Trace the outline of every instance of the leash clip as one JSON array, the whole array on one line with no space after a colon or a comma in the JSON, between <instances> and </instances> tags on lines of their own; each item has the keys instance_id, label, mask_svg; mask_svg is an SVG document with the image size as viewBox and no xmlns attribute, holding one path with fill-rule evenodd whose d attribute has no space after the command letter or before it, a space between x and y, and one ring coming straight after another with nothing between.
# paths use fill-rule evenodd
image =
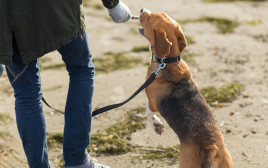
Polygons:
<instances>
[{"instance_id":1,"label":"leash clip","mask_svg":"<svg viewBox=\"0 0 268 168\"><path fill-rule=\"evenodd\" d=\"M162 63L158 65L158 69L152 72L157 75L154 77L157 78L159 74L158 73L159 71L165 68L166 64L167 63Z\"/></svg>"}]
</instances>

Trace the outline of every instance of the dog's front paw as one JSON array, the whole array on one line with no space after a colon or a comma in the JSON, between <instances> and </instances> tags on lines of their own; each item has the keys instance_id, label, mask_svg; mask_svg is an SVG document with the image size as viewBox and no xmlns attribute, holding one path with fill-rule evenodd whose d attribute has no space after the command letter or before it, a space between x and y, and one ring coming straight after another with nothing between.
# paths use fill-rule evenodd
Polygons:
<instances>
[{"instance_id":1,"label":"dog's front paw","mask_svg":"<svg viewBox=\"0 0 268 168\"><path fill-rule=\"evenodd\" d=\"M160 135L163 133L164 129L164 125L162 124L156 123L154 124L156 133L158 133Z\"/></svg>"},{"instance_id":2,"label":"dog's front paw","mask_svg":"<svg viewBox=\"0 0 268 168\"><path fill-rule=\"evenodd\" d=\"M153 127L155 131L155 132L161 135L162 134L164 130L164 126L160 120L156 115L153 115L152 119L153 123L152 122L153 126Z\"/></svg>"}]
</instances>

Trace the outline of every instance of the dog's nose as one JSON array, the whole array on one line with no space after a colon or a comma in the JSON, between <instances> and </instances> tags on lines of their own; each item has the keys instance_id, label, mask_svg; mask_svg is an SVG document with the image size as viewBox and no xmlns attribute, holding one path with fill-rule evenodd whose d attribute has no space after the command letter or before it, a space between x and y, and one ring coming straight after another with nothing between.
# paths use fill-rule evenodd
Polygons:
<instances>
[{"instance_id":1,"label":"dog's nose","mask_svg":"<svg viewBox=\"0 0 268 168\"><path fill-rule=\"evenodd\" d=\"M144 8L140 10L140 15L142 13L146 13L151 14L152 12Z\"/></svg>"}]
</instances>

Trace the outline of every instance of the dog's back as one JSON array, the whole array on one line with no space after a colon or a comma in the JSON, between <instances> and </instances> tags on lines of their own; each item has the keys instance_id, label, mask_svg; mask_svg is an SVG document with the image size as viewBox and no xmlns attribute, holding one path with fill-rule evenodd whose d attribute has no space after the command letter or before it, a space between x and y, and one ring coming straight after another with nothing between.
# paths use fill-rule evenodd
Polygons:
<instances>
[{"instance_id":1,"label":"dog's back","mask_svg":"<svg viewBox=\"0 0 268 168\"><path fill-rule=\"evenodd\" d=\"M180 139L181 144L186 143L195 146L198 151L201 168L211 168L215 164L213 160L215 159L216 155L220 155L218 152L218 144L223 145L223 142L221 143L222 136L218 127L217 127L210 109L204 98L201 94L196 86L193 81L189 79L186 79L177 83L173 83L158 100L158 108L160 113L164 118ZM223 151L224 153L227 151Z\"/></svg>"},{"instance_id":2,"label":"dog's back","mask_svg":"<svg viewBox=\"0 0 268 168\"><path fill-rule=\"evenodd\" d=\"M161 115L165 118L167 122L170 126L177 134L179 138L182 142L186 139L192 139L196 145L201 146L206 145L202 143L213 143L217 140L215 138L217 135L215 131L215 123L212 114L208 105L196 86L195 86L193 81L189 79L186 79L180 82L172 84L165 93L167 94L161 96L158 100L158 108Z\"/></svg>"}]
</instances>

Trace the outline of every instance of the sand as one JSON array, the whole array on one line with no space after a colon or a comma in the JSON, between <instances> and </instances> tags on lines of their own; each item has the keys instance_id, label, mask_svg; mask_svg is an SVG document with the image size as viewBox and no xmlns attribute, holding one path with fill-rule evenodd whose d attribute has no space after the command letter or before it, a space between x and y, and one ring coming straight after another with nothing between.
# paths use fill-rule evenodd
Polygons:
<instances>
[{"instance_id":1,"label":"sand","mask_svg":"<svg viewBox=\"0 0 268 168\"><path fill-rule=\"evenodd\" d=\"M199 87L213 86L218 87L234 82L239 82L245 87L241 96L223 108L213 108L213 114L224 136L225 143L232 156L235 168L268 168L268 64L268 17L267 2L254 3L250 2L220 3L205 3L201 1L187 0L169 0L165 1L157 0L136 1L124 0L134 15L138 15L141 8L146 8L154 12L165 12L177 21L188 19L195 19L205 16L212 16L218 18L228 18L239 22L240 24L232 33L222 34L217 32L215 25L205 22L181 24L185 35L193 37L195 43L187 46L186 48L197 55L195 59L195 64L188 64ZM87 30L90 40L90 45L94 58L103 57L104 53L111 51L115 53L129 51L136 46L145 46L149 43L138 32L139 25L138 20L131 20L125 24L114 24L109 18L106 9L98 10L88 6L85 10L86 14ZM145 81L146 66L137 65L135 68L111 72L97 75L95 81L95 88L93 108L100 107L110 104L119 102L127 98ZM0 132L6 132L11 135L5 138L0 136L0 146L5 146L4 152L0 150L0 168L7 168L19 167L24 168L28 167L16 126L13 94L7 78L3 77L0 81L1 85L0 92L0 113L7 115L12 119L4 124L0 124ZM44 97L55 107L59 109L64 109L68 86L68 76L67 71L63 68L47 70L41 72L43 93ZM147 160L137 157L132 152L121 155L101 155L96 157L99 161L112 167L127 168L154 168L179 167L179 164L169 165L160 161ZM133 134L130 141L135 145L156 147L160 145L165 147L180 144L179 140L163 119L165 127L164 133L160 136L152 130L148 122L146 122L146 128ZM92 134L101 131L119 121L128 109L139 106L145 106L147 101L145 93L143 92L123 107L103 114L92 120ZM49 108L44 107L47 124L47 133L53 133L62 132L64 124L63 115L54 113ZM56 167L61 157L62 150L49 150L49 156L52 167ZM50 60L42 65L61 63L61 57L56 51L46 55ZM150 52L128 53L132 57L138 57L150 61ZM262 23L254 25L245 23L257 19ZM100 0L92 0L91 4L100 4Z\"/></svg>"}]
</instances>

